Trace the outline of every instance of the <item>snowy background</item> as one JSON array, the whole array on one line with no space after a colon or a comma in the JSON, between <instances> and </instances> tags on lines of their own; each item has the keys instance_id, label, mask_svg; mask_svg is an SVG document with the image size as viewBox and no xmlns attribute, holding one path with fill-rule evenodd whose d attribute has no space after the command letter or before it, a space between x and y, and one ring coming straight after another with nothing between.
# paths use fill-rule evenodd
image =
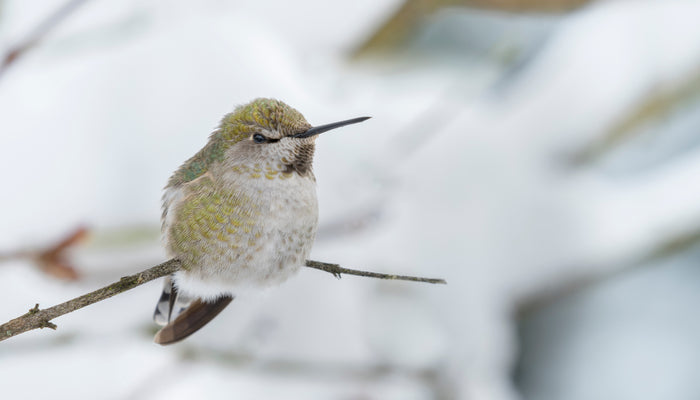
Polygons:
<instances>
[{"instance_id":1,"label":"snowy background","mask_svg":"<svg viewBox=\"0 0 700 400\"><path fill-rule=\"evenodd\" d=\"M318 142L314 168L318 184L321 227L311 258L361 269L446 278L448 286L378 281L347 276L340 280L308 268L282 286L236 299L216 320L181 344L163 348L152 343L151 315L162 283L154 282L55 320L58 331L36 330L0 343L0 390L4 398L42 399L463 399L687 399L700 397L700 319L700 2L676 0L590 1L577 8L552 13L444 6L439 1L410 3L432 4L396 27L401 0L342 2L99 0L82 2L34 46L0 72L0 255L49 245L80 225L89 227L89 239L72 249L69 260L79 273L78 280L61 280L27 260L8 257L0 265L0 323L22 314L38 302L43 307L54 305L165 260L158 238L161 190L173 170L200 148L223 114L255 97L276 97L299 109L313 125L371 114L370 121L323 136ZM0 1L0 56L23 41L63 0ZM369 39L382 28L404 33L397 42L373 48Z\"/></svg>"}]
</instances>

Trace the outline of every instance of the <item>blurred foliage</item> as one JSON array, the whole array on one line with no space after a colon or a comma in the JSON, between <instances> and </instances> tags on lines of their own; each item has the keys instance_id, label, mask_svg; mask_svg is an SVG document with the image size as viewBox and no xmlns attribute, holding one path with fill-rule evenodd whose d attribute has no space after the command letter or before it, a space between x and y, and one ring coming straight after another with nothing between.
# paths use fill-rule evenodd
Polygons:
<instances>
[{"instance_id":1,"label":"blurred foliage","mask_svg":"<svg viewBox=\"0 0 700 400\"><path fill-rule=\"evenodd\" d=\"M573 156L571 160L572 164L580 166L592 163L630 140L643 131L641 128L656 121L668 118L684 105L700 99L700 69L684 79L672 85L657 88L649 92L647 96L643 98L605 134L596 141ZM657 134L664 134L663 130L659 130Z\"/></svg>"},{"instance_id":2,"label":"blurred foliage","mask_svg":"<svg viewBox=\"0 0 700 400\"><path fill-rule=\"evenodd\" d=\"M450 7L461 7L486 9L505 12L530 13L560 13L573 10L589 2L591 0L406 0L366 41L355 50L353 57L360 58L372 54L379 54L394 51L401 47L426 19L439 10Z\"/></svg>"},{"instance_id":3,"label":"blurred foliage","mask_svg":"<svg viewBox=\"0 0 700 400\"><path fill-rule=\"evenodd\" d=\"M7 69L33 47L37 45L53 30L89 0L69 0L58 8L49 13L45 19L35 26L31 32L22 40L7 49L5 54L0 63L0 78L4 74ZM0 2L0 10L2 5Z\"/></svg>"},{"instance_id":4,"label":"blurred foliage","mask_svg":"<svg viewBox=\"0 0 700 400\"><path fill-rule=\"evenodd\" d=\"M664 238L654 246L621 266L598 269L607 272L599 274L589 274L585 276L572 279L565 283L550 287L549 290L542 290L533 296L523 300L518 306L516 313L520 320L526 319L529 315L560 301L567 297L585 290L590 287L621 275L635 271L639 268L655 265L659 261L674 257L691 249L700 247L700 222L694 228L674 234Z\"/></svg>"}]
</instances>

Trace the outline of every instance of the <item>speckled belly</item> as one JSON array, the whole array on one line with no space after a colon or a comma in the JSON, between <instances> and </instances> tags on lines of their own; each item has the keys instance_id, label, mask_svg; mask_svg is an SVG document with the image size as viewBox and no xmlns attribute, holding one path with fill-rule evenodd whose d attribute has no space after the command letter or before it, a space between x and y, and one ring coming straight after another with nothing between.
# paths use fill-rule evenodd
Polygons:
<instances>
[{"instance_id":1,"label":"speckled belly","mask_svg":"<svg viewBox=\"0 0 700 400\"><path fill-rule=\"evenodd\" d=\"M176 283L179 289L191 295L208 298L249 288L273 285L284 281L297 271L309 254L315 237L317 222L317 204L314 183L291 186L295 193L291 197L287 185L249 190L253 195L218 189L205 181L199 189L183 196L171 211L176 213L175 218L166 228L166 244L170 255L181 260L184 269L176 274Z\"/></svg>"}]
</instances>

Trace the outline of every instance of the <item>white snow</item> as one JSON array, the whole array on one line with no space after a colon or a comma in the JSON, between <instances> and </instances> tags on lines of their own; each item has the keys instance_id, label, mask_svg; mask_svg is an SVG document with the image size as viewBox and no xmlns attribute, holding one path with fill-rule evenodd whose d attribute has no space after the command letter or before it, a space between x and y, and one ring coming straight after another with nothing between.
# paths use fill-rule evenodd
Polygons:
<instances>
[{"instance_id":1,"label":"white snow","mask_svg":"<svg viewBox=\"0 0 700 400\"><path fill-rule=\"evenodd\" d=\"M335 237L320 235L311 257L355 268L446 278L448 286L374 281L346 276L340 281L320 271L305 270L283 286L235 300L216 320L181 345L163 348L151 343L151 315L160 291L158 281L55 320L58 331L33 331L0 343L2 391L26 398L177 399L181 398L438 399L437 387L460 398L495 400L517 398L509 377L517 352L512 311L520 299L571 279L621 266L670 234L696 227L700 211L700 154L695 148L642 175L612 178L603 168L572 169L560 161L603 135L652 90L671 86L700 70L700 4L696 1L599 1L560 19L532 61L494 94L504 67L491 59L445 64L432 60L348 63L342 57L399 5L398 1L323 2L316 0L289 2L155 1L89 2L0 78L0 169L2 173L0 250L47 243L81 222L99 231L132 224L159 225L161 191L171 172L202 146L222 115L254 97L279 97L318 124L370 114L372 120L319 138L315 164L322 226L367 209L377 216L366 227ZM158 262L159 241L153 240L141 261L111 258L111 253L89 248L76 257L117 270L103 280L69 284L48 278L21 261L0 265L1 322L16 317L37 303L50 306ZM0 48L13 44L61 1L8 1L1 3ZM368 377L348 372L385 364L402 367L391 374ZM425 368L439 372L435 381L413 375ZM684 349L671 346L660 357L682 355ZM190 361L182 352L199 349L205 354ZM83 265L87 275L100 273L96 266ZM216 354L246 355L232 361ZM615 368L632 368L633 360ZM277 368L283 361L295 367Z\"/></svg>"}]
</instances>

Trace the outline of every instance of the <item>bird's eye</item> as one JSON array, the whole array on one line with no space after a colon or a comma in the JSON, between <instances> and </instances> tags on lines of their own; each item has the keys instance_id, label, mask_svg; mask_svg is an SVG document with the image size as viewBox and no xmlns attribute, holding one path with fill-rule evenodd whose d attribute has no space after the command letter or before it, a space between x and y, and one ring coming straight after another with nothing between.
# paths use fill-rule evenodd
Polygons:
<instances>
[{"instance_id":1,"label":"bird's eye","mask_svg":"<svg viewBox=\"0 0 700 400\"><path fill-rule=\"evenodd\" d=\"M267 141L267 138L263 135L258 133L253 135L253 141L256 143L263 143Z\"/></svg>"}]
</instances>

